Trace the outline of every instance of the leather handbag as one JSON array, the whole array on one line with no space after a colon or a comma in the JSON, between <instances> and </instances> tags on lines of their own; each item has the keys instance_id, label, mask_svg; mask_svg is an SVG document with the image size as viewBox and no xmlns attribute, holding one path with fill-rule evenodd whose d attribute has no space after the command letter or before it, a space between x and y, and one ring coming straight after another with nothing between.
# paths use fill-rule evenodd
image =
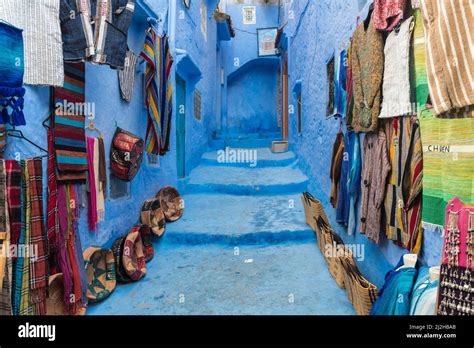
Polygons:
<instances>
[{"instance_id":1,"label":"leather handbag","mask_svg":"<svg viewBox=\"0 0 474 348\"><path fill-rule=\"evenodd\" d=\"M142 161L144 149L144 141L139 137L118 127L117 128L112 141L110 157L111 161L111 169L114 175L120 179L129 182L135 177L139 170Z\"/></svg>"}]
</instances>

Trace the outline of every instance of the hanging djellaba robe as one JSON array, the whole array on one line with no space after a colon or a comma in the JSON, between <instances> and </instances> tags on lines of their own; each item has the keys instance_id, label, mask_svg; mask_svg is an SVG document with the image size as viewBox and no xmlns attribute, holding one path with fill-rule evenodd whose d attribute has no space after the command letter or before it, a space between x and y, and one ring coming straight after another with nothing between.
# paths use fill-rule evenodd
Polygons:
<instances>
[{"instance_id":1,"label":"hanging djellaba robe","mask_svg":"<svg viewBox=\"0 0 474 348\"><path fill-rule=\"evenodd\" d=\"M403 257L401 257L399 262L395 268L386 274L384 284L378 293L378 297L371 310L370 315L410 315L411 296L418 272L415 267L411 267L403 268Z\"/></svg>"},{"instance_id":2,"label":"hanging djellaba robe","mask_svg":"<svg viewBox=\"0 0 474 348\"><path fill-rule=\"evenodd\" d=\"M423 167L423 157L419 123L414 117L407 116L394 118L385 123L385 131L387 135L390 161L392 169L386 190L385 207L385 214L387 221L386 231L388 239L394 241L400 246L416 254L420 252L422 240L422 225L421 214Z\"/></svg>"},{"instance_id":3,"label":"hanging djellaba robe","mask_svg":"<svg viewBox=\"0 0 474 348\"><path fill-rule=\"evenodd\" d=\"M146 149L148 153L158 155L165 155L169 150L169 146L171 127L172 105L172 95L171 68L173 63L173 59L170 52L167 35L158 35L154 28L150 27L147 32L143 52L142 50L141 55L146 61L146 105L148 112L148 122L146 136Z\"/></svg>"},{"instance_id":4,"label":"hanging djellaba robe","mask_svg":"<svg viewBox=\"0 0 474 348\"><path fill-rule=\"evenodd\" d=\"M330 201L332 206L336 209L338 204L338 196L340 187L341 169L343 160L344 152L344 136L341 130L336 136L336 139L333 146L333 150L331 162L330 174L331 184L331 188Z\"/></svg>"}]
</instances>

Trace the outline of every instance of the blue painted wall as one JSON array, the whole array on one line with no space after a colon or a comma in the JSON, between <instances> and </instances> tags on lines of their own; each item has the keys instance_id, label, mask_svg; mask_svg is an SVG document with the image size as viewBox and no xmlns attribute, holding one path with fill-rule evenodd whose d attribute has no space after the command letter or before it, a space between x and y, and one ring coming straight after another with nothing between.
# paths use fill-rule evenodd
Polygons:
<instances>
[{"instance_id":1,"label":"blue painted wall","mask_svg":"<svg viewBox=\"0 0 474 348\"><path fill-rule=\"evenodd\" d=\"M278 27L278 14L279 8L277 2L265 4L261 1L252 1L256 8L256 25L243 25L242 7L251 4L238 0L227 0L225 11L231 16L236 35L231 41L222 43L225 73L228 78L227 85L227 94L223 112L227 122L227 131L234 134L238 133L243 134L260 132L265 133L278 131L276 107L277 103L278 66L270 59L258 57L257 28Z\"/></svg>"},{"instance_id":2,"label":"blue painted wall","mask_svg":"<svg viewBox=\"0 0 474 348\"><path fill-rule=\"evenodd\" d=\"M302 135L298 137L296 113L289 115L289 139L299 158L303 168L312 181L310 190L323 201L335 227L336 226L334 210L329 204L330 185L329 166L331 159L332 146L339 128L339 121L334 119L326 120L326 63L335 52L339 52L343 46L347 47L351 36L356 27L357 17L365 18L366 8L359 12L358 2L351 0L324 0L318 1L300 0L281 7L281 23L288 22L285 32L289 38L290 76L289 87L291 91L298 80L302 80ZM383 239L378 246L359 233L349 237L343 228L337 227L338 231L346 243L362 243L365 248L365 261L359 263L362 271L374 282L380 284L386 271L395 265L406 251ZM425 230L422 252L422 262L431 265L439 264L441 249L441 234L433 230ZM297 105L294 96L290 94L290 104Z\"/></svg>"},{"instance_id":3,"label":"blue painted wall","mask_svg":"<svg viewBox=\"0 0 474 348\"><path fill-rule=\"evenodd\" d=\"M171 138L171 150L165 157L161 157L159 165L149 164L146 155L139 173L131 183L130 197L112 200L109 193L106 202L105 222L101 223L97 235L88 231L87 224L87 208L82 208L78 226L83 248L92 245L101 245L110 246L114 239L128 231L139 219L140 208L145 199L154 197L160 188L166 185L177 186L175 115L173 115ZM136 73L133 99L131 103L124 102L120 96L117 72L106 66L86 65L86 102L95 104L95 124L105 135L106 155L110 150L110 145L116 126L123 128L145 138L147 119L147 114L144 102L143 81L144 64L140 65ZM25 113L27 124L22 130L26 136L44 148L47 147L46 132L40 124L49 113L50 88L26 86ZM186 143L190 152L186 154L191 168L196 159L192 160L193 156L199 159L199 154L207 148L208 131L206 120L211 112L212 95L203 94L203 121L197 123L192 116L188 118ZM128 40L129 46L137 55L142 51L147 25L146 19L148 15L137 6L133 22L130 28ZM9 137L5 158L26 158L41 154L36 149L25 142ZM145 1L156 16L164 18L164 29L168 29L166 18L168 10L168 0ZM210 72L215 66L211 59L203 69L202 92L207 91L209 81L213 81L215 74ZM197 60L202 62L203 57L214 47L210 46L201 50L196 48L195 55ZM181 22L176 24L182 38L186 30L186 24ZM213 25L209 25L209 37L215 37ZM188 42L185 48L192 49L195 44ZM44 170L46 174L46 160L44 160ZM46 175L44 176L44 186L46 189ZM109 167L109 160L107 155L107 167Z\"/></svg>"},{"instance_id":4,"label":"blue painted wall","mask_svg":"<svg viewBox=\"0 0 474 348\"><path fill-rule=\"evenodd\" d=\"M213 15L216 4L215 0L196 0L191 2L191 9L186 9L182 1L177 1L176 40L176 49L185 50L200 70L202 77L195 85L180 72L180 76L186 80L187 97L186 104L186 173L188 173L197 165L204 150L208 145L211 121L215 121L219 105L214 102L219 98L217 83L219 79L216 48L217 44L217 28ZM194 117L194 89L200 90L202 97L202 117L200 121ZM201 29L201 7L202 1L206 4L207 13L206 20L207 33L205 36Z\"/></svg>"},{"instance_id":5,"label":"blue painted wall","mask_svg":"<svg viewBox=\"0 0 474 348\"><path fill-rule=\"evenodd\" d=\"M229 79L228 84L228 129L229 133L259 133L278 132L278 127L276 113L277 100L278 66L270 63L268 59L265 59L266 62L260 62L260 64L254 64L241 73L236 72L235 77Z\"/></svg>"}]
</instances>

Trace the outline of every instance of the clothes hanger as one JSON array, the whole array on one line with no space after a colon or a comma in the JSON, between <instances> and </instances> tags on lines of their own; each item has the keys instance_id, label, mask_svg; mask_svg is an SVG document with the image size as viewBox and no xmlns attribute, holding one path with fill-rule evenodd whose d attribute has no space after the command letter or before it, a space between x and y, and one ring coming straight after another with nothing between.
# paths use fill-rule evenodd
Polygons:
<instances>
[{"instance_id":1,"label":"clothes hanger","mask_svg":"<svg viewBox=\"0 0 474 348\"><path fill-rule=\"evenodd\" d=\"M50 121L51 117L51 115L49 115L43 120L42 125L42 126L48 130L51 129L50 125L48 125L48 121Z\"/></svg>"},{"instance_id":2,"label":"clothes hanger","mask_svg":"<svg viewBox=\"0 0 474 348\"><path fill-rule=\"evenodd\" d=\"M89 123L86 127L86 129L88 129L92 131L94 131L98 133L101 139L104 139L104 135L95 125L92 118L89 119Z\"/></svg>"},{"instance_id":3,"label":"clothes hanger","mask_svg":"<svg viewBox=\"0 0 474 348\"><path fill-rule=\"evenodd\" d=\"M7 135L15 138L22 139L29 143L38 149L48 154L48 150L45 149L35 143L26 137L24 135L22 131L20 130L14 129L10 129L6 131ZM49 155L44 155L46 156L42 156L42 157L46 157Z\"/></svg>"}]
</instances>

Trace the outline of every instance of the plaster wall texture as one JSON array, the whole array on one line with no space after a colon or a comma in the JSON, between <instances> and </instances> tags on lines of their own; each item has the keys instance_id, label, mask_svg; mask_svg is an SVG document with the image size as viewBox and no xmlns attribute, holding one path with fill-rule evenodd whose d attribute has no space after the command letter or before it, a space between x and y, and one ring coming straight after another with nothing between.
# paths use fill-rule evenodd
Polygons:
<instances>
[{"instance_id":1,"label":"plaster wall texture","mask_svg":"<svg viewBox=\"0 0 474 348\"><path fill-rule=\"evenodd\" d=\"M278 132L278 127L276 113L277 87L278 79L276 66L272 65L261 64L247 70L245 73L237 75L228 85L228 129L229 133L255 133Z\"/></svg>"},{"instance_id":2,"label":"plaster wall texture","mask_svg":"<svg viewBox=\"0 0 474 348\"><path fill-rule=\"evenodd\" d=\"M333 143L340 126L339 120L326 118L327 93L326 88L326 63L334 53L338 54L343 47L347 48L352 34L356 27L357 17L364 18L364 10L360 11L358 2L350 0L323 0L319 1L299 0L283 6L281 23L288 22L285 32L289 38L290 76L289 87L291 91L299 79L302 83L302 124L303 134L298 137L296 114L290 114L289 127L290 142L298 156L302 167L311 180L310 189L323 201L326 210L332 219L332 224L336 227L334 210L329 203L330 186L329 167ZM395 265L406 251L383 238L380 245L376 245L359 233L354 236L348 236L346 231L338 226L337 230L347 244L362 243L365 247L365 261L358 264L372 281L383 280L384 273ZM440 233L430 230L425 230L421 261L430 266L439 264L442 241ZM296 110L297 101L294 95L290 95L290 104L294 105Z\"/></svg>"}]
</instances>

